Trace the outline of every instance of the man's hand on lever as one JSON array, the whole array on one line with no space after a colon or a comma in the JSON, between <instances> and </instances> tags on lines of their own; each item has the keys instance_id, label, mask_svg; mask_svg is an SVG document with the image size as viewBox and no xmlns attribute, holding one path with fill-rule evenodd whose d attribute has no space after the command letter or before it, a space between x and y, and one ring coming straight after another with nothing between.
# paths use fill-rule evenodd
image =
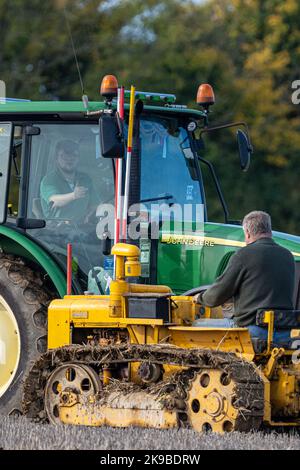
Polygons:
<instances>
[{"instance_id":1,"label":"man's hand on lever","mask_svg":"<svg viewBox=\"0 0 300 470\"><path fill-rule=\"evenodd\" d=\"M54 209L63 207L75 200L80 199L85 197L89 189L82 186L75 186L75 187L74 191L69 193L63 194L54 195L50 197L49 201L52 202L52 208L55 208Z\"/></svg>"},{"instance_id":2,"label":"man's hand on lever","mask_svg":"<svg viewBox=\"0 0 300 470\"><path fill-rule=\"evenodd\" d=\"M73 199L75 200L83 198L87 195L89 189L83 186L78 186L76 185L74 190L73 193Z\"/></svg>"}]
</instances>

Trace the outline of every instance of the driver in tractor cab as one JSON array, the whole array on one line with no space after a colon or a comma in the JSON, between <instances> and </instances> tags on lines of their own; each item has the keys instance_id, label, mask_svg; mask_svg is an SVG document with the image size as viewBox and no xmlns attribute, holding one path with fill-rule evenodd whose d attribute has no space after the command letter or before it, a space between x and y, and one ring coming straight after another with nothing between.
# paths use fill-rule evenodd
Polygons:
<instances>
[{"instance_id":1,"label":"driver in tractor cab","mask_svg":"<svg viewBox=\"0 0 300 470\"><path fill-rule=\"evenodd\" d=\"M256 315L259 310L272 310L276 309L293 310L293 296L295 277L295 263L291 252L277 244L272 238L271 217L267 213L260 211L252 211L243 218L243 227L246 245L232 256L225 271L206 291L196 295L193 300L209 307L215 307L223 304L233 298L234 302L234 312L232 318L199 320L194 321L194 326L213 327L247 327L252 338L267 339L267 328L256 325ZM285 343L290 340L290 331L288 329L274 331L274 342Z\"/></svg>"},{"instance_id":2,"label":"driver in tractor cab","mask_svg":"<svg viewBox=\"0 0 300 470\"><path fill-rule=\"evenodd\" d=\"M86 174L78 171L79 157L78 146L74 141L65 139L58 142L56 148L55 165L55 169L43 178L40 189L42 209L46 219L56 218L75 221L76 223L87 222L96 209L96 194L90 177Z\"/></svg>"}]
</instances>

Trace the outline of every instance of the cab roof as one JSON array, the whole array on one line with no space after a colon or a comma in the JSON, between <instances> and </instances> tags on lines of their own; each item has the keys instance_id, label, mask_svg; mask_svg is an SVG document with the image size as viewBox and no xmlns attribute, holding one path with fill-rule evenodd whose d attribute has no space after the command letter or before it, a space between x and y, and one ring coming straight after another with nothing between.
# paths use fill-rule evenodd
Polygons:
<instances>
[{"instance_id":1,"label":"cab roof","mask_svg":"<svg viewBox=\"0 0 300 470\"><path fill-rule=\"evenodd\" d=\"M85 113L85 109L82 101L29 101L22 100L18 101L12 101L0 102L0 114L18 113L23 114L32 114L30 113L39 114L72 113ZM195 119L203 117L204 113L200 110L177 107L176 105L158 106L153 106L145 104L144 107L145 111L151 111L168 114L171 113L176 113L194 116ZM89 111L94 111L106 109L106 106L104 102L100 102L90 101L88 106ZM129 104L125 103L125 109L129 109Z\"/></svg>"}]
</instances>

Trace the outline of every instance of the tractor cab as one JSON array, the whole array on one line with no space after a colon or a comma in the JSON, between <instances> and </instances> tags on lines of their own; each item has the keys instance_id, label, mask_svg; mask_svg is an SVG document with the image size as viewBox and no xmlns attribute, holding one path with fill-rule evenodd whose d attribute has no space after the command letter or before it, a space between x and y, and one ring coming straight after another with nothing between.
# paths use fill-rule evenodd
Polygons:
<instances>
[{"instance_id":1,"label":"tractor cab","mask_svg":"<svg viewBox=\"0 0 300 470\"><path fill-rule=\"evenodd\" d=\"M0 143L1 159L1 178L0 221L8 227L24 234L26 238L39 245L64 272L66 264L66 244L71 243L73 247L73 292L108 293L113 270L113 259L110 255L111 241L115 238L117 189L117 157L117 150L109 141L114 130L115 123L113 119L117 112L116 87L108 88L103 81L101 91L105 101L101 103L58 102L38 103L27 101L8 101L1 105ZM208 132L208 112L215 99L211 87L202 85L198 91L197 102L204 109L198 111L175 104L175 95L135 91L135 119L133 132L132 159L129 177L128 206L127 222L133 222L126 235L128 241L138 244L141 250L142 273L141 278L143 283L157 282L164 268L159 269L159 242L166 233L201 235L204 223L207 218L205 196L200 164L208 164L213 175L216 189L227 221L228 212L220 186L211 164L202 159L203 133ZM251 147L247 135L240 130L237 136L242 168L247 169ZM123 141L127 142L129 119L129 105L126 101L130 94L125 91L124 117L122 121ZM123 199L126 174L127 158L124 158L121 180ZM114 149L112 154L106 153L107 148Z\"/></svg>"},{"instance_id":2,"label":"tractor cab","mask_svg":"<svg viewBox=\"0 0 300 470\"><path fill-rule=\"evenodd\" d=\"M81 113L77 112L71 116L59 115L43 117L31 115L29 124L25 121L14 124L2 124L1 148L2 160L6 159L6 168L1 168L3 175L0 182L3 186L1 193L2 222L7 222L8 226L24 231L28 237L44 247L49 254L64 268L66 258L66 243L72 243L74 256L75 289L83 291L88 289L88 276L92 269L106 266L106 270L110 272L111 262L110 257L104 254L106 236L113 237L114 226L115 172L115 160L102 157L101 152L98 121L82 118ZM192 156L185 157L181 146L188 148L187 117L183 116L179 119L165 112L158 115L146 110L140 122L141 155L137 172L139 176L138 186L131 202L141 202L147 210L152 205L157 205L157 211L163 203L166 211L175 203L182 208L186 202L203 205L203 191L196 172L196 163ZM69 195L77 191L72 201L60 206L50 198L63 193ZM73 167L73 180L67 181L68 173L63 166L69 164ZM66 153L61 159L59 154L65 152L59 148L66 145ZM149 276L149 269L145 263L144 270L145 277ZM101 287L105 290L104 282Z\"/></svg>"}]
</instances>

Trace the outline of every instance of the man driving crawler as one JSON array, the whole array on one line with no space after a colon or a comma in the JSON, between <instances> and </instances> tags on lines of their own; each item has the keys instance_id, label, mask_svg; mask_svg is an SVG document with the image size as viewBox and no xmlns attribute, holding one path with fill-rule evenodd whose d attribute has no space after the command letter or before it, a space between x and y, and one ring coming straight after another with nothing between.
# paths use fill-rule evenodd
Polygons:
<instances>
[{"instance_id":1,"label":"man driving crawler","mask_svg":"<svg viewBox=\"0 0 300 470\"><path fill-rule=\"evenodd\" d=\"M237 251L231 258L227 268L224 272L206 292L196 295L195 301L211 307L219 306L233 297L235 313L232 319L198 321L199 325L206 326L229 327L247 327L253 337L258 337L265 339L267 335L267 329L256 326L256 314L258 310L267 310L280 309L288 311L293 309L293 294L295 279L295 263L292 254L286 249L277 244L272 238L271 217L263 211L252 211L244 217L243 226L246 246ZM279 340L289 336L289 331L284 332L275 331L274 338Z\"/></svg>"},{"instance_id":2,"label":"man driving crawler","mask_svg":"<svg viewBox=\"0 0 300 470\"><path fill-rule=\"evenodd\" d=\"M79 158L78 145L73 141L68 139L59 141L56 147L56 156L55 169L42 179L40 191L42 208L46 219L57 218L80 221L86 221L96 208L96 195L90 177L84 173L78 171Z\"/></svg>"}]
</instances>

